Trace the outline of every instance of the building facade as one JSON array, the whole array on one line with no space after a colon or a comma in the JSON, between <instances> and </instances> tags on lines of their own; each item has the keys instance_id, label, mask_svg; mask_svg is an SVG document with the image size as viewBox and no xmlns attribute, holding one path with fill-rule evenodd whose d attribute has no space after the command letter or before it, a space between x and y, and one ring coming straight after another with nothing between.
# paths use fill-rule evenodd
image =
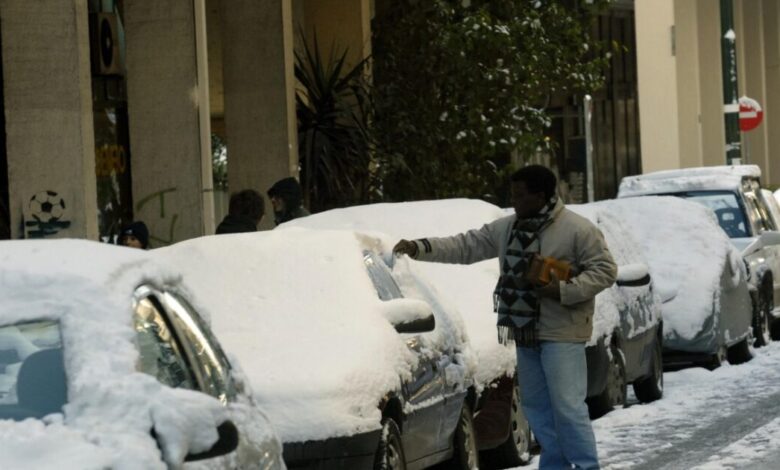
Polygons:
<instances>
[{"instance_id":1,"label":"building facade","mask_svg":"<svg viewBox=\"0 0 780 470\"><path fill-rule=\"evenodd\" d=\"M733 34L723 29L722 7L716 0L635 0L641 134L642 166L645 171L726 164L726 129L724 123L724 112L734 112L733 102L724 99L724 74L731 79L724 71L722 48L724 36L736 42L736 77L739 97L746 96L758 101L764 112L763 122L755 129L741 134L741 162L758 164L762 170L764 184L780 185L780 94L780 4L775 0L734 0L727 7L733 11Z\"/></svg>"}]
</instances>

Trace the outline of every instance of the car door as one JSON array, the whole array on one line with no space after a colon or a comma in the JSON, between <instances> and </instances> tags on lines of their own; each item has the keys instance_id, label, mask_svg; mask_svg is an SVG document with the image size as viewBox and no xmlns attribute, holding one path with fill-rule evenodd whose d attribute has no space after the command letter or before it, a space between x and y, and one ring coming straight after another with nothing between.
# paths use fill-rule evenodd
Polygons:
<instances>
[{"instance_id":1,"label":"car door","mask_svg":"<svg viewBox=\"0 0 780 470\"><path fill-rule=\"evenodd\" d=\"M439 355L423 347L424 343L419 334L401 334L408 347L420 359L410 379L404 382L402 391L406 404L404 411L406 420L403 424L402 441L407 461L413 461L441 450L443 438L439 433L444 415L444 401L445 384L443 372L439 364ZM386 264L377 256L371 252L364 254L364 262L370 278L380 299L385 301L404 297Z\"/></svg>"}]
</instances>

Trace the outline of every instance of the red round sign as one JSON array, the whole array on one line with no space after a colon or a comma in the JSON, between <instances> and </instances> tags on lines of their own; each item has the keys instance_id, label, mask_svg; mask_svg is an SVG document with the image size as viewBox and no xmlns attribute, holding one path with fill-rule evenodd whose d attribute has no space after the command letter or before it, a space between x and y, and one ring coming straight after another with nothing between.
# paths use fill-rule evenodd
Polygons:
<instances>
[{"instance_id":1,"label":"red round sign","mask_svg":"<svg viewBox=\"0 0 780 470\"><path fill-rule=\"evenodd\" d=\"M760 105L757 101L747 97L743 97L739 99L739 120L740 130L744 132L755 129L761 122L763 118L763 111Z\"/></svg>"}]
</instances>

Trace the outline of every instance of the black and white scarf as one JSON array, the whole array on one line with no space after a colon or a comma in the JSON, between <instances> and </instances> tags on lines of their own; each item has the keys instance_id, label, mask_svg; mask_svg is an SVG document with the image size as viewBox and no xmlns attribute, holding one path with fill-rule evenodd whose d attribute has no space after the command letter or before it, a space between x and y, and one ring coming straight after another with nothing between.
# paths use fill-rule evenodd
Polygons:
<instances>
[{"instance_id":1,"label":"black and white scarf","mask_svg":"<svg viewBox=\"0 0 780 470\"><path fill-rule=\"evenodd\" d=\"M558 200L557 196L553 196L537 215L524 219L517 218L512 227L501 269L501 273L494 292L494 309L498 316L497 326L499 342L504 345L514 340L517 346L533 347L538 345L537 327L540 308L540 303L533 286L522 277L528 268L533 255L540 252L539 234L551 222Z\"/></svg>"}]
</instances>

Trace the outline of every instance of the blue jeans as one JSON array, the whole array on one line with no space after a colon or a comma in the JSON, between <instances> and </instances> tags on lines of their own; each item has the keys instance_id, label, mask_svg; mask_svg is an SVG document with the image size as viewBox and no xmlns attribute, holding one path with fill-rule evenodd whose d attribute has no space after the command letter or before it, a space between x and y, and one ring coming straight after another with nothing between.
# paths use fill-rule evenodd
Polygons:
<instances>
[{"instance_id":1,"label":"blue jeans","mask_svg":"<svg viewBox=\"0 0 780 470\"><path fill-rule=\"evenodd\" d=\"M584 343L568 343L543 341L538 348L517 347L517 370L522 407L531 428L542 448L539 470L572 468L590 470L599 468L595 440L585 400L587 392L587 368Z\"/></svg>"}]
</instances>

